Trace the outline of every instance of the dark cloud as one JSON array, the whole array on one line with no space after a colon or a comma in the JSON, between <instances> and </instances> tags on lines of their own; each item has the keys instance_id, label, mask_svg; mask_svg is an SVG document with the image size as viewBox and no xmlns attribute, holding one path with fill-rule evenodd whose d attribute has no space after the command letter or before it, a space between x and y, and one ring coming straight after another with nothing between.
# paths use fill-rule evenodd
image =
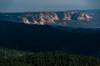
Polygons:
<instances>
[{"instance_id":1,"label":"dark cloud","mask_svg":"<svg viewBox=\"0 0 100 66\"><path fill-rule=\"evenodd\" d=\"M96 9L94 8L98 9L99 9L100 4L99 6L100 0L0 0L0 11L6 11L4 12L15 11L37 11L52 10L59 10L74 9Z\"/></svg>"}]
</instances>

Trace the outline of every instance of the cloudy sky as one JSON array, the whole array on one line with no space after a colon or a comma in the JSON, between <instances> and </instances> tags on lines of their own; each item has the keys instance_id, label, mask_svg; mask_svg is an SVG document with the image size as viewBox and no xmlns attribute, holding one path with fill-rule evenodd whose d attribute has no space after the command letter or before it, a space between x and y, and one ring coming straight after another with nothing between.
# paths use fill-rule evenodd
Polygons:
<instances>
[{"instance_id":1,"label":"cloudy sky","mask_svg":"<svg viewBox=\"0 0 100 66\"><path fill-rule=\"evenodd\" d=\"M61 10L59 11L66 10L73 9L71 10L76 9L100 9L99 7L100 5L100 0L0 0L0 12L16 12L31 11L54 11Z\"/></svg>"}]
</instances>

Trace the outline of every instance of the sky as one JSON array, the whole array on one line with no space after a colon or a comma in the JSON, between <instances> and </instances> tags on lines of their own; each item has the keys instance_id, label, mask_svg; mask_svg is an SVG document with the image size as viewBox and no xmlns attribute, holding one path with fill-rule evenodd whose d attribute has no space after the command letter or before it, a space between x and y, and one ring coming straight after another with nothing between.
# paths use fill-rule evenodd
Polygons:
<instances>
[{"instance_id":1,"label":"sky","mask_svg":"<svg viewBox=\"0 0 100 66\"><path fill-rule=\"evenodd\" d=\"M100 5L100 0L0 0L0 12L18 12L33 11L56 11L71 10L75 10L79 9L83 10L90 9L100 9L99 7Z\"/></svg>"}]
</instances>

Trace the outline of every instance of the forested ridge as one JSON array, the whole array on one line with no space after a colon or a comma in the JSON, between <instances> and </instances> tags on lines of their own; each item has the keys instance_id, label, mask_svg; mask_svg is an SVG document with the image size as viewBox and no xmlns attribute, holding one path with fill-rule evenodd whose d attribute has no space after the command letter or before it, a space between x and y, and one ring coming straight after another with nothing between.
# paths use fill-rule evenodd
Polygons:
<instances>
[{"instance_id":1,"label":"forested ridge","mask_svg":"<svg viewBox=\"0 0 100 66\"><path fill-rule=\"evenodd\" d=\"M0 49L0 66L100 66L100 61L99 57L91 56L86 56L71 54L67 54L67 52L59 51L52 51L38 52L30 52L20 51L13 49L2 49L4 48Z\"/></svg>"}]
</instances>

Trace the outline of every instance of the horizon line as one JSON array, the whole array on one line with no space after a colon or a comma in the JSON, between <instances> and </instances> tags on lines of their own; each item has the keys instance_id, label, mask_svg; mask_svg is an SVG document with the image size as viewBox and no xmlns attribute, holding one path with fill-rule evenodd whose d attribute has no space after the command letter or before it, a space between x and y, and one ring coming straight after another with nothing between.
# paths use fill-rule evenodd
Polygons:
<instances>
[{"instance_id":1,"label":"horizon line","mask_svg":"<svg viewBox=\"0 0 100 66\"><path fill-rule=\"evenodd\" d=\"M10 12L12 11L6 11L8 12L4 11L6 12L2 11L0 13L22 13L35 12L58 12L71 11L80 11L93 10L100 10L100 9L67 9L65 10L43 10L39 11L41 10L37 11L39 10L33 11L14 11Z\"/></svg>"}]
</instances>

